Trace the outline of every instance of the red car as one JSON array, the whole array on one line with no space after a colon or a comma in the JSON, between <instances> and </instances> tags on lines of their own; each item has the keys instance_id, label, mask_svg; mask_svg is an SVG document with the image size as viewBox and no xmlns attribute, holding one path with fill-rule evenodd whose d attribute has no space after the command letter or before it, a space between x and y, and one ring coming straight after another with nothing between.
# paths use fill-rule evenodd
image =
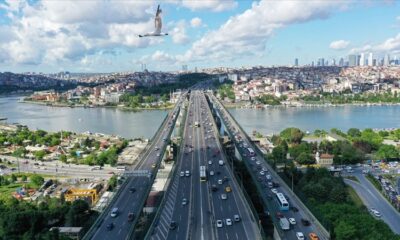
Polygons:
<instances>
[{"instance_id":1,"label":"red car","mask_svg":"<svg viewBox=\"0 0 400 240\"><path fill-rule=\"evenodd\" d=\"M284 215L280 212L278 212L280 211L276 212L277 219L278 218L281 219L279 218L284 218Z\"/></svg>"}]
</instances>

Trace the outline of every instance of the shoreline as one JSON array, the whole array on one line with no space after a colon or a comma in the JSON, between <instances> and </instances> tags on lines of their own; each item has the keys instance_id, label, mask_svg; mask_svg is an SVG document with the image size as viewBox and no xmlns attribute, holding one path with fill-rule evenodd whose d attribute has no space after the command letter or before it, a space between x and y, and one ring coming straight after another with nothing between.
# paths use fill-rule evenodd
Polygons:
<instances>
[{"instance_id":1,"label":"shoreline","mask_svg":"<svg viewBox=\"0 0 400 240\"><path fill-rule=\"evenodd\" d=\"M27 100L20 100L19 103L24 103L40 105L44 106L55 107L76 108L112 108L119 109L125 111L133 111L154 110L168 110L173 108L173 105L166 107L142 107L134 108L123 106L106 106L108 105L100 106L93 106L82 104L71 105L64 103L59 103L43 102Z\"/></svg>"},{"instance_id":2,"label":"shoreline","mask_svg":"<svg viewBox=\"0 0 400 240\"><path fill-rule=\"evenodd\" d=\"M335 107L356 106L361 106L365 107L376 106L400 106L400 103L372 103L368 102L364 103L348 103L338 104L324 103L318 104L314 103L310 104L294 104L290 105L286 104L274 105L258 105L252 104L248 105L247 103L230 103L222 102L222 103L226 108L243 109L257 109L261 110L271 108L301 108L322 107Z\"/></svg>"}]
</instances>

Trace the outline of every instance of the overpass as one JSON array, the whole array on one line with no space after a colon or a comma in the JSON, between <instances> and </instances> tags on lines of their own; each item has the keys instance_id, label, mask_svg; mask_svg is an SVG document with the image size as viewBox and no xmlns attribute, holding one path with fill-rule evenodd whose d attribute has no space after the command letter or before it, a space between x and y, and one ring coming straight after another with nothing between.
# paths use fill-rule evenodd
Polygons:
<instances>
[{"instance_id":1,"label":"overpass","mask_svg":"<svg viewBox=\"0 0 400 240\"><path fill-rule=\"evenodd\" d=\"M175 123L179 114L181 105L187 94L185 92L172 110L166 117L153 138L150 145L146 148L144 154L139 157L140 161L135 167L128 170L125 174L125 180L115 195L111 202L94 223L83 239L104 240L102 239L115 240L123 240L133 238L135 227L146 200L149 194L157 172L160 166L169 139L174 129ZM110 213L113 208L118 208L118 217L111 217ZM128 214L133 214L131 221L128 221ZM108 229L112 224L112 230Z\"/></svg>"},{"instance_id":2,"label":"overpass","mask_svg":"<svg viewBox=\"0 0 400 240\"><path fill-rule=\"evenodd\" d=\"M174 239L261 239L260 229L258 227L258 220L253 214L231 171L219 140L219 134L203 92L199 91L193 91L190 98L188 114L186 120L180 154L176 168L176 172L173 177L155 221L146 238L151 240ZM200 172L205 168L205 176Z\"/></svg>"},{"instance_id":3,"label":"overpass","mask_svg":"<svg viewBox=\"0 0 400 240\"><path fill-rule=\"evenodd\" d=\"M250 174L264 205L272 219L275 227L274 234L274 239L297 239L296 232L302 232L308 239L308 234L312 232L317 234L320 239L330 239L330 234L315 217L290 188L264 159L264 154L252 142L246 133L214 95L208 92L207 96L210 104L216 115L216 118L221 121L221 132L225 132L234 141L236 157L243 161L247 170ZM268 182L274 182L277 191L283 193L289 201L289 205L292 207L290 211L282 211L275 198L275 194L271 191L272 189L268 186ZM291 226L292 230L288 231L281 230L279 223L280 216L276 216L278 212L287 218L295 218L297 223ZM310 226L305 226L301 223L301 219L305 219L311 222ZM252 148L255 153L254 157L250 156L248 148ZM269 175L268 180L266 175Z\"/></svg>"}]
</instances>

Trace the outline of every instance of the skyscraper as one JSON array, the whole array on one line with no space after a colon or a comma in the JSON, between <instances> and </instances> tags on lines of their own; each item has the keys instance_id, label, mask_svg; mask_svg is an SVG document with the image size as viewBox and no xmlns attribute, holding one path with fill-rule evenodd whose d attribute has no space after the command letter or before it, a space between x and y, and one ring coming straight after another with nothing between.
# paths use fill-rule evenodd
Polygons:
<instances>
[{"instance_id":1,"label":"skyscraper","mask_svg":"<svg viewBox=\"0 0 400 240\"><path fill-rule=\"evenodd\" d=\"M339 66L342 67L344 66L344 59L342 58L340 58L339 62Z\"/></svg>"},{"instance_id":2,"label":"skyscraper","mask_svg":"<svg viewBox=\"0 0 400 240\"><path fill-rule=\"evenodd\" d=\"M359 61L359 66L364 66L365 64L365 58L364 53L361 53L360 62Z\"/></svg>"},{"instance_id":3,"label":"skyscraper","mask_svg":"<svg viewBox=\"0 0 400 240\"><path fill-rule=\"evenodd\" d=\"M357 55L349 55L349 66L352 67L357 66L358 64L358 60L357 62L358 58L357 60Z\"/></svg>"},{"instance_id":4,"label":"skyscraper","mask_svg":"<svg viewBox=\"0 0 400 240\"><path fill-rule=\"evenodd\" d=\"M298 58L295 58L294 62L294 66L298 66Z\"/></svg>"},{"instance_id":5,"label":"skyscraper","mask_svg":"<svg viewBox=\"0 0 400 240\"><path fill-rule=\"evenodd\" d=\"M390 65L390 58L389 54L386 54L384 60L384 66L386 66Z\"/></svg>"},{"instance_id":6,"label":"skyscraper","mask_svg":"<svg viewBox=\"0 0 400 240\"><path fill-rule=\"evenodd\" d=\"M373 61L373 54L371 53L369 53L368 60L368 66L374 66Z\"/></svg>"}]
</instances>

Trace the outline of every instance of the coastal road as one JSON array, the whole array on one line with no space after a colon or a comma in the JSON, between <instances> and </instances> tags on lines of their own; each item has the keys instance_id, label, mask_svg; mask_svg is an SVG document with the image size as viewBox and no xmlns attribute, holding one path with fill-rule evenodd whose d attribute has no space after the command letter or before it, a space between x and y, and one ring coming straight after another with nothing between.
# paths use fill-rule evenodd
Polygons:
<instances>
[{"instance_id":1,"label":"coastal road","mask_svg":"<svg viewBox=\"0 0 400 240\"><path fill-rule=\"evenodd\" d=\"M373 185L362 173L362 168L354 168L354 172L350 174L356 177L359 182L353 181L345 178L345 183L351 186L355 190L362 200L365 206L369 209L374 208L380 212L382 216L381 218L396 234L400 234L400 214L379 192Z\"/></svg>"}]
</instances>

